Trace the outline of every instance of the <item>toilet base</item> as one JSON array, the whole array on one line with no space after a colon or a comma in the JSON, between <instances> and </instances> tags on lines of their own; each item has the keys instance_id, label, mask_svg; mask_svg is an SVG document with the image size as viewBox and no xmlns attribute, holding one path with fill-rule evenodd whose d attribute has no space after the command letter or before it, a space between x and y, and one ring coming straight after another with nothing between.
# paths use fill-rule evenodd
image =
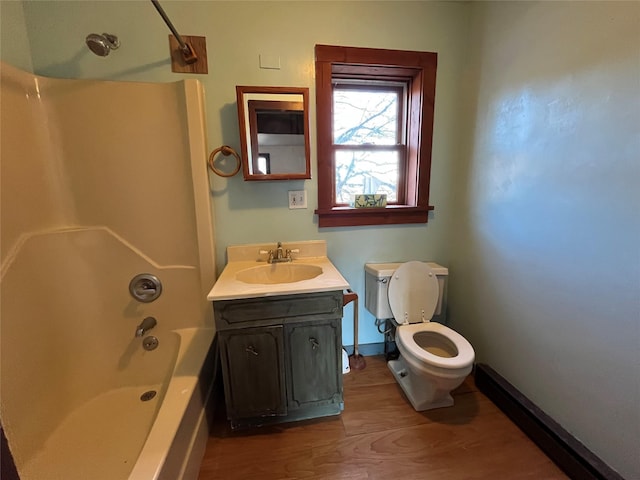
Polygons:
<instances>
[{"instance_id":1,"label":"toilet base","mask_svg":"<svg viewBox=\"0 0 640 480\"><path fill-rule=\"evenodd\" d=\"M401 355L397 360L392 360L387 363L388 367L405 394L416 411L422 411L453 406L454 402L453 398L448 391L437 390L428 379L417 375L411 371Z\"/></svg>"}]
</instances>

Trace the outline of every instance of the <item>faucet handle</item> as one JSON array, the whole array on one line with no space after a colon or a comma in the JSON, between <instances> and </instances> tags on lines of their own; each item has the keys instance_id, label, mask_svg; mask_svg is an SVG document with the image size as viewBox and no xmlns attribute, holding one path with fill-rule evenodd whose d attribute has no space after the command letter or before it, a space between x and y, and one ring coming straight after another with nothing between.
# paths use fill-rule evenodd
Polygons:
<instances>
[{"instance_id":1,"label":"faucet handle","mask_svg":"<svg viewBox=\"0 0 640 480\"><path fill-rule=\"evenodd\" d=\"M260 251L259 249L259 254L264 255L268 255L267 261L268 263L272 263L274 256L274 250L265 250L261 249Z\"/></svg>"},{"instance_id":2,"label":"faucet handle","mask_svg":"<svg viewBox=\"0 0 640 480\"><path fill-rule=\"evenodd\" d=\"M286 259L287 257L288 261L292 261L293 260L291 254L294 253L299 253L299 249L287 249L286 252Z\"/></svg>"}]
</instances>

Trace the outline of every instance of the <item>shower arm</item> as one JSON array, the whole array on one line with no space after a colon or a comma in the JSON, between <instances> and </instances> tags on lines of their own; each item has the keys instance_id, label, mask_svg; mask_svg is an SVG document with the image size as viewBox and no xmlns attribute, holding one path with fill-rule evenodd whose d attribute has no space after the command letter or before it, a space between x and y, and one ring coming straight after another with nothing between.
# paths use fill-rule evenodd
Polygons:
<instances>
[{"instance_id":1,"label":"shower arm","mask_svg":"<svg viewBox=\"0 0 640 480\"><path fill-rule=\"evenodd\" d=\"M150 0L166 24L173 34L179 44L181 53L185 63L190 64L197 62L198 58L195 52L192 47L188 44L184 42L182 38L175 28L170 20L157 0Z\"/></svg>"}]
</instances>

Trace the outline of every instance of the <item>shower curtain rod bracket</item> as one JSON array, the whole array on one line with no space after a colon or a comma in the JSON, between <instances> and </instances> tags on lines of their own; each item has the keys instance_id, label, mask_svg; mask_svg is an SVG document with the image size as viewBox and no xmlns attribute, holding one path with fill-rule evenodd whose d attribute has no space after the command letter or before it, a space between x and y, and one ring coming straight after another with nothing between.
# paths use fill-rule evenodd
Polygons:
<instances>
[{"instance_id":1,"label":"shower curtain rod bracket","mask_svg":"<svg viewBox=\"0 0 640 480\"><path fill-rule=\"evenodd\" d=\"M179 45L180 52L185 63L189 65L198 61L198 56L192 46L183 40L182 36L177 31L169 18L160 4L158 0L150 0L169 29L173 34Z\"/></svg>"},{"instance_id":2,"label":"shower curtain rod bracket","mask_svg":"<svg viewBox=\"0 0 640 480\"><path fill-rule=\"evenodd\" d=\"M198 57L197 54L193 48L189 43L185 43L185 47L181 49L181 54L185 63L189 65L194 63L198 61Z\"/></svg>"},{"instance_id":3,"label":"shower curtain rod bracket","mask_svg":"<svg viewBox=\"0 0 640 480\"><path fill-rule=\"evenodd\" d=\"M181 73L204 74L208 74L208 67L206 43L206 37L198 36L183 36L184 43L191 49L187 56L178 43L177 39L174 35L168 34L171 59L171 68L174 73ZM188 56L192 56L196 60L190 61Z\"/></svg>"}]
</instances>

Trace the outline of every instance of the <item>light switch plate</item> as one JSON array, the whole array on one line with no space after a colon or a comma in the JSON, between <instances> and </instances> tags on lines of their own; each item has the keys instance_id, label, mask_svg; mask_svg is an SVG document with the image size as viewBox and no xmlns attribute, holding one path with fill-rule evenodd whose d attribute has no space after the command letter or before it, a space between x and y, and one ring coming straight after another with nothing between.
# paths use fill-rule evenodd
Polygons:
<instances>
[{"instance_id":1,"label":"light switch plate","mask_svg":"<svg viewBox=\"0 0 640 480\"><path fill-rule=\"evenodd\" d=\"M298 190L296 191L288 191L289 205L289 209L306 209L307 205L306 190Z\"/></svg>"}]
</instances>

